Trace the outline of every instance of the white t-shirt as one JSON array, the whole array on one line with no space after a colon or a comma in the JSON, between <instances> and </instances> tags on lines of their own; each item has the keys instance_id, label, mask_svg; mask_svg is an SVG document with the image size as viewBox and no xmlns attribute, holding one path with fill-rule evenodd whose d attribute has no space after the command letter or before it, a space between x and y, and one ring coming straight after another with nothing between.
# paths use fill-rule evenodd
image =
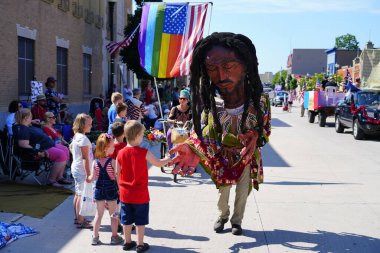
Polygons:
<instances>
[{"instance_id":1,"label":"white t-shirt","mask_svg":"<svg viewBox=\"0 0 380 253\"><path fill-rule=\"evenodd\" d=\"M15 113L11 113L11 115L10 113L6 119L6 122L5 123L7 127L8 133L9 135L13 135L13 132L12 127L15 122Z\"/></svg>"},{"instance_id":2,"label":"white t-shirt","mask_svg":"<svg viewBox=\"0 0 380 253\"><path fill-rule=\"evenodd\" d=\"M142 101L141 101L136 98L133 97L130 99L133 104L138 107L140 107L142 103Z\"/></svg>"},{"instance_id":3,"label":"white t-shirt","mask_svg":"<svg viewBox=\"0 0 380 253\"><path fill-rule=\"evenodd\" d=\"M86 172L85 172L83 159L81 149L81 147L88 146L89 148L89 157L90 171L92 167L93 158L92 145L90 141L87 137L87 136L81 133L76 133L73 138L71 145L71 153L72 151L73 160L71 166L71 171L72 175L79 175L86 176Z\"/></svg>"},{"instance_id":4,"label":"white t-shirt","mask_svg":"<svg viewBox=\"0 0 380 253\"><path fill-rule=\"evenodd\" d=\"M155 111L155 106L152 104L147 105L149 106L145 106L145 110L149 111L148 112L147 117L150 119L154 119L158 117Z\"/></svg>"}]
</instances>

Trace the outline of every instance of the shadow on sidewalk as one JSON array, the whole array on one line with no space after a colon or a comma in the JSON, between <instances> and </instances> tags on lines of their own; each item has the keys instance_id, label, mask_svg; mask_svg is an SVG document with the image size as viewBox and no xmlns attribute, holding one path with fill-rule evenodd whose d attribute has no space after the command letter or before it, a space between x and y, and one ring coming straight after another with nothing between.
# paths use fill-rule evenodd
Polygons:
<instances>
[{"instance_id":1,"label":"shadow on sidewalk","mask_svg":"<svg viewBox=\"0 0 380 253\"><path fill-rule=\"evenodd\" d=\"M149 187L182 187L199 185L208 184L214 184L211 180L209 175L205 172L201 166L199 164L196 171L193 175L189 176L185 176L183 177L179 175L177 177L177 182L175 183L173 179L173 175L171 174L171 170L165 169L165 173L160 174L163 176L149 176Z\"/></svg>"},{"instance_id":2,"label":"shadow on sidewalk","mask_svg":"<svg viewBox=\"0 0 380 253\"><path fill-rule=\"evenodd\" d=\"M264 169L266 167L290 167L288 163L274 150L270 144L271 143L267 143L262 149L262 155Z\"/></svg>"},{"instance_id":3,"label":"shadow on sidewalk","mask_svg":"<svg viewBox=\"0 0 380 253\"><path fill-rule=\"evenodd\" d=\"M261 241L238 243L230 247L231 252L238 252L242 249L251 249L257 247L268 245L281 245L290 249L298 250L303 250L306 252L333 253L350 252L370 253L375 252L379 252L380 246L380 239L362 235L347 233L337 233L318 230L314 232L307 233L282 230L266 231L260 231L244 230L244 236L254 239L259 238L263 238L263 232L264 232L265 240Z\"/></svg>"},{"instance_id":4,"label":"shadow on sidewalk","mask_svg":"<svg viewBox=\"0 0 380 253\"><path fill-rule=\"evenodd\" d=\"M150 251L155 252L159 252L157 253L164 252L168 252L185 253L198 253L199 251L194 250L186 248L171 248L163 246L150 245Z\"/></svg>"},{"instance_id":5,"label":"shadow on sidewalk","mask_svg":"<svg viewBox=\"0 0 380 253\"><path fill-rule=\"evenodd\" d=\"M325 182L297 182L285 181L282 181L278 182L265 182L265 184L277 185L294 186L312 185L360 185L357 183L343 183Z\"/></svg>"},{"instance_id":6,"label":"shadow on sidewalk","mask_svg":"<svg viewBox=\"0 0 380 253\"><path fill-rule=\"evenodd\" d=\"M277 118L272 118L271 121L271 126L274 127L290 127L292 126L288 124L281 120Z\"/></svg>"},{"instance_id":7,"label":"shadow on sidewalk","mask_svg":"<svg viewBox=\"0 0 380 253\"><path fill-rule=\"evenodd\" d=\"M168 230L153 229L148 227L145 228L146 232L145 234L149 237L156 238L157 238L178 239L200 241L207 241L211 240L207 237L201 236L196 236L184 234L178 234L177 232Z\"/></svg>"}]
</instances>

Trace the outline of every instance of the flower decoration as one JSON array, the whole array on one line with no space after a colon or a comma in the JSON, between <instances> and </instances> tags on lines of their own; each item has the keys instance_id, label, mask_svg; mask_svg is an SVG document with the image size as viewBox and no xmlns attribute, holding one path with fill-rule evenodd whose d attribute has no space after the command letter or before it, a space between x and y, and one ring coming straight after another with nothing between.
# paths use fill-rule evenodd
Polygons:
<instances>
[{"instance_id":1,"label":"flower decoration","mask_svg":"<svg viewBox=\"0 0 380 253\"><path fill-rule=\"evenodd\" d=\"M166 142L166 138L163 132L160 131L156 129L150 128L152 129L146 130L144 132L144 137L147 141L153 143L158 143L156 142L164 143Z\"/></svg>"}]
</instances>

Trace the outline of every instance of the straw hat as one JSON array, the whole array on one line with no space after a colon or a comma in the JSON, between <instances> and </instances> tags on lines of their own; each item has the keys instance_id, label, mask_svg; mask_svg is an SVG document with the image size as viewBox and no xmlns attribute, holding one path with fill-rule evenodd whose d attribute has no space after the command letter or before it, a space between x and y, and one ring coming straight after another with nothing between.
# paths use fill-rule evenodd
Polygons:
<instances>
[{"instance_id":1,"label":"straw hat","mask_svg":"<svg viewBox=\"0 0 380 253\"><path fill-rule=\"evenodd\" d=\"M46 100L46 99L45 95L39 95L36 97L36 101Z\"/></svg>"}]
</instances>

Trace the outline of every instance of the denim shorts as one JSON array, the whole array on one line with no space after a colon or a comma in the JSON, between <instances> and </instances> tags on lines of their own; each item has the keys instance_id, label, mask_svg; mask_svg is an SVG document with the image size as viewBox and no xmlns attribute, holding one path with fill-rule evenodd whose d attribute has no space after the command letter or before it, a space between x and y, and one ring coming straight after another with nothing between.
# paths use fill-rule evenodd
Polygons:
<instances>
[{"instance_id":1,"label":"denim shorts","mask_svg":"<svg viewBox=\"0 0 380 253\"><path fill-rule=\"evenodd\" d=\"M96 201L112 201L117 200L119 196L118 192L118 188L115 182L112 182L104 184L99 184L99 182L98 181L95 188L95 192L94 197Z\"/></svg>"},{"instance_id":2,"label":"denim shorts","mask_svg":"<svg viewBox=\"0 0 380 253\"><path fill-rule=\"evenodd\" d=\"M145 225L149 224L149 203L139 204L130 204L121 202L120 222L124 225L130 225L134 223L136 226Z\"/></svg>"},{"instance_id":3,"label":"denim shorts","mask_svg":"<svg viewBox=\"0 0 380 253\"><path fill-rule=\"evenodd\" d=\"M73 176L75 184L75 194L79 196L81 196L84 189L84 184L86 179L86 175L76 174L71 175Z\"/></svg>"}]
</instances>

